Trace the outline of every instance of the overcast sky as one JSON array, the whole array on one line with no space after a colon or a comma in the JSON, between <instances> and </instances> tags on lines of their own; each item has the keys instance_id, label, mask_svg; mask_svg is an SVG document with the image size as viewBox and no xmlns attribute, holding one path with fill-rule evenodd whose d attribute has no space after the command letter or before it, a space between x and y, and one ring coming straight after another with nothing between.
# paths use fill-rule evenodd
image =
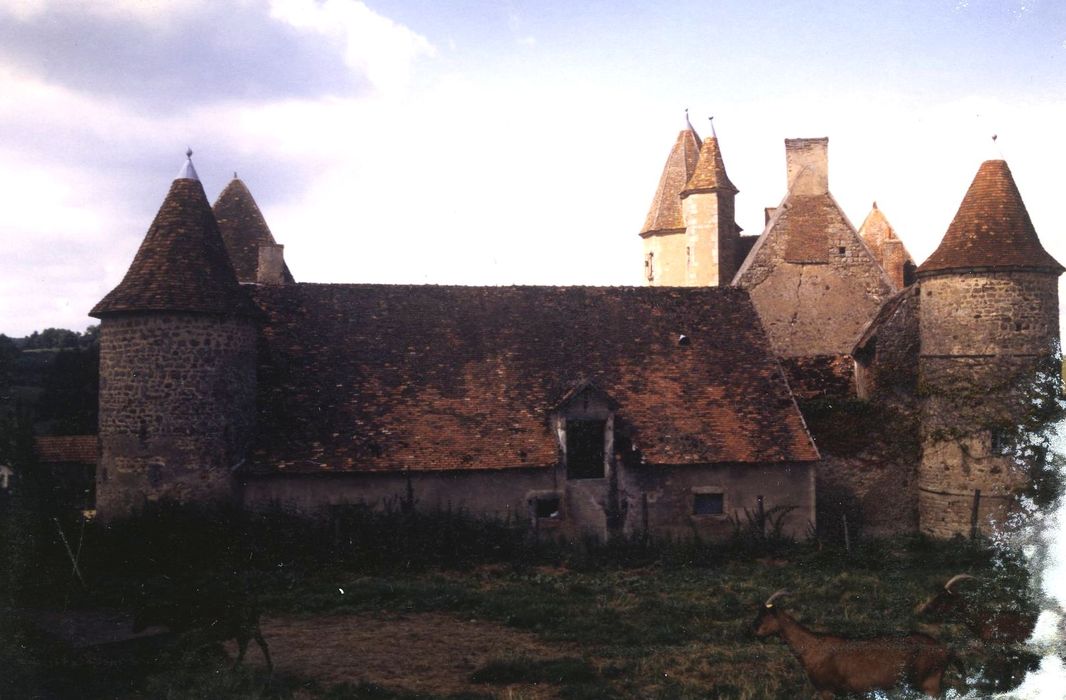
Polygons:
<instances>
[{"instance_id":1,"label":"overcast sky","mask_svg":"<svg viewBox=\"0 0 1066 700\"><path fill-rule=\"evenodd\" d=\"M639 230L687 106L701 133L713 114L728 172L738 188L737 221L749 234L761 232L764 209L785 194L784 137L830 137L830 188L857 227L875 199L919 262L941 238L982 159L1006 157L1046 248L1066 263L1061 203L1066 152L1066 4L1058 0L743 1L733 2L481 2L426 0L0 0L0 222L5 254L0 257L0 332L15 336L51 326L84 330L91 306L120 281L189 147L211 201L236 170L256 197L298 281L510 284L639 284L642 261Z\"/></svg>"}]
</instances>

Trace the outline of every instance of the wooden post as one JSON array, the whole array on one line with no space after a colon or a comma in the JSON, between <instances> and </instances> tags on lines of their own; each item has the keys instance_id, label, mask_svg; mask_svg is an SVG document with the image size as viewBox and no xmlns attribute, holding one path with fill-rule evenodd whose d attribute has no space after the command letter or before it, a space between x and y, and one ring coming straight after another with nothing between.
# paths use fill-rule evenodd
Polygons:
<instances>
[{"instance_id":1,"label":"wooden post","mask_svg":"<svg viewBox=\"0 0 1066 700\"><path fill-rule=\"evenodd\" d=\"M846 552L850 555L850 536L847 518L846 514L842 514L843 528L845 543Z\"/></svg>"},{"instance_id":2,"label":"wooden post","mask_svg":"<svg viewBox=\"0 0 1066 700\"><path fill-rule=\"evenodd\" d=\"M971 520L970 537L972 540L977 538L979 533L979 509L981 497L981 489L975 489L973 499L971 511Z\"/></svg>"},{"instance_id":3,"label":"wooden post","mask_svg":"<svg viewBox=\"0 0 1066 700\"><path fill-rule=\"evenodd\" d=\"M757 498L757 507L756 507L758 522L760 529L760 534L765 537L765 523L764 500L762 495L758 495Z\"/></svg>"}]
</instances>

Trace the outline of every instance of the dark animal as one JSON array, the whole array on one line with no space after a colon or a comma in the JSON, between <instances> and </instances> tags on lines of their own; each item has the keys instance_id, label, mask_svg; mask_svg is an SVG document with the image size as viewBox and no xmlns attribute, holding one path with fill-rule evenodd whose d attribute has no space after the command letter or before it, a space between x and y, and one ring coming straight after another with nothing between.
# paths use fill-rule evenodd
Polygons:
<instances>
[{"instance_id":1,"label":"dark animal","mask_svg":"<svg viewBox=\"0 0 1066 700\"><path fill-rule=\"evenodd\" d=\"M235 639L238 645L238 655L233 668L242 663L250 640L254 638L262 651L269 672L274 671L267 644L261 633L259 622L260 612L258 606L246 596L226 596L218 597L200 594L195 601L181 602L169 597L159 597L147 598L134 612L133 632L140 632L149 627L162 626L177 634L187 634L202 643L217 642Z\"/></svg>"},{"instance_id":2,"label":"dark animal","mask_svg":"<svg viewBox=\"0 0 1066 700\"><path fill-rule=\"evenodd\" d=\"M789 592L777 591L765 602L754 623L754 633L761 638L777 634L785 641L804 668L810 681L822 699L827 700L839 694L862 693L907 684L935 697L940 695L942 678L947 666L955 658L950 651L928 635L916 634L856 639L813 632L775 605L773 601Z\"/></svg>"},{"instance_id":3,"label":"dark animal","mask_svg":"<svg viewBox=\"0 0 1066 700\"><path fill-rule=\"evenodd\" d=\"M959 591L958 586L962 581L976 578L967 574L960 574L949 579L935 595L916 607L915 614L939 621L957 621L962 623L981 641L1001 644L1023 642L1031 636L1037 621L1037 615L1011 611L995 610L979 605L973 601L971 597Z\"/></svg>"}]
</instances>

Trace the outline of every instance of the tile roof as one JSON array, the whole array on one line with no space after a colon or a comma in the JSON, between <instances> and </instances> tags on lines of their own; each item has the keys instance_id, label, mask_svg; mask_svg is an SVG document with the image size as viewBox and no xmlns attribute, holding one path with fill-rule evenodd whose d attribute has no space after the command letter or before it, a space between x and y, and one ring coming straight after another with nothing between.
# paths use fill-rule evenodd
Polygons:
<instances>
[{"instance_id":1,"label":"tile roof","mask_svg":"<svg viewBox=\"0 0 1066 700\"><path fill-rule=\"evenodd\" d=\"M828 193L819 195L791 195L782 206L777 209L776 221L771 229L775 235L784 237L786 241L784 257L787 262L796 263L827 263L829 259L832 232L842 227L850 229L851 225Z\"/></svg>"},{"instance_id":2,"label":"tile roof","mask_svg":"<svg viewBox=\"0 0 1066 700\"><path fill-rule=\"evenodd\" d=\"M1043 249L1006 161L990 160L981 165L941 243L931 256L918 269L918 275L977 268L1008 269L1035 269L1061 273L1064 268Z\"/></svg>"},{"instance_id":3,"label":"tile roof","mask_svg":"<svg viewBox=\"0 0 1066 700\"><path fill-rule=\"evenodd\" d=\"M36 455L41 462L48 463L75 463L96 464L98 455L98 441L96 435L76 435L72 436L42 436L36 437L34 446Z\"/></svg>"},{"instance_id":4,"label":"tile roof","mask_svg":"<svg viewBox=\"0 0 1066 700\"><path fill-rule=\"evenodd\" d=\"M276 244L266 221L247 187L236 175L225 187L212 207L227 251L238 280L243 283L256 283L258 278L259 246ZM285 282L291 284L294 280L286 264L283 270Z\"/></svg>"},{"instance_id":5,"label":"tile roof","mask_svg":"<svg viewBox=\"0 0 1066 700\"><path fill-rule=\"evenodd\" d=\"M686 128L680 132L665 164L656 192L640 235L663 231L685 229L679 195L697 167L701 145L701 141L693 128Z\"/></svg>"},{"instance_id":6,"label":"tile roof","mask_svg":"<svg viewBox=\"0 0 1066 700\"><path fill-rule=\"evenodd\" d=\"M895 231L875 201L869 213L859 229L859 234L870 249L878 263L883 267L885 266L884 253L884 242L890 240L900 240ZM904 245L903 252L905 260L913 263L913 259Z\"/></svg>"},{"instance_id":7,"label":"tile roof","mask_svg":"<svg viewBox=\"0 0 1066 700\"><path fill-rule=\"evenodd\" d=\"M252 315L256 310L237 281L214 217L201 184L198 180L187 178L175 179L122 282L93 308L89 315L99 317L114 313L133 311L185 311L210 313Z\"/></svg>"},{"instance_id":8,"label":"tile roof","mask_svg":"<svg viewBox=\"0 0 1066 700\"><path fill-rule=\"evenodd\" d=\"M693 193L725 190L737 193L738 191L727 175L717 138L713 136L703 141L697 166L687 182L681 196Z\"/></svg>"},{"instance_id":9,"label":"tile roof","mask_svg":"<svg viewBox=\"0 0 1066 700\"><path fill-rule=\"evenodd\" d=\"M249 469L276 473L421 469L491 469L556 465L559 451L549 423L551 413L573 388L589 381L618 403L617 417L646 462L656 464L806 461L818 457L746 292L736 288L470 287L301 284L250 289L266 315L259 371L259 434ZM678 344L682 333L691 341Z\"/></svg>"}]
</instances>

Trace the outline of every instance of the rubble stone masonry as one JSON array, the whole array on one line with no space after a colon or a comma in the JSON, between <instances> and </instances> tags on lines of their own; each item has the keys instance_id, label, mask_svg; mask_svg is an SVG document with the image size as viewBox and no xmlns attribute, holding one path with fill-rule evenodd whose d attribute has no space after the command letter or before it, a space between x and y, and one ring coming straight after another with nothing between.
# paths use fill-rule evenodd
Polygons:
<instances>
[{"instance_id":1,"label":"rubble stone masonry","mask_svg":"<svg viewBox=\"0 0 1066 700\"><path fill-rule=\"evenodd\" d=\"M178 501L220 500L230 497L232 486L230 469L239 463L253 431L256 389L256 328L250 319L186 313L131 313L105 318L101 325L100 406L101 467L97 477L98 510L113 518L140 508L144 502L165 498Z\"/></svg>"}]
</instances>

